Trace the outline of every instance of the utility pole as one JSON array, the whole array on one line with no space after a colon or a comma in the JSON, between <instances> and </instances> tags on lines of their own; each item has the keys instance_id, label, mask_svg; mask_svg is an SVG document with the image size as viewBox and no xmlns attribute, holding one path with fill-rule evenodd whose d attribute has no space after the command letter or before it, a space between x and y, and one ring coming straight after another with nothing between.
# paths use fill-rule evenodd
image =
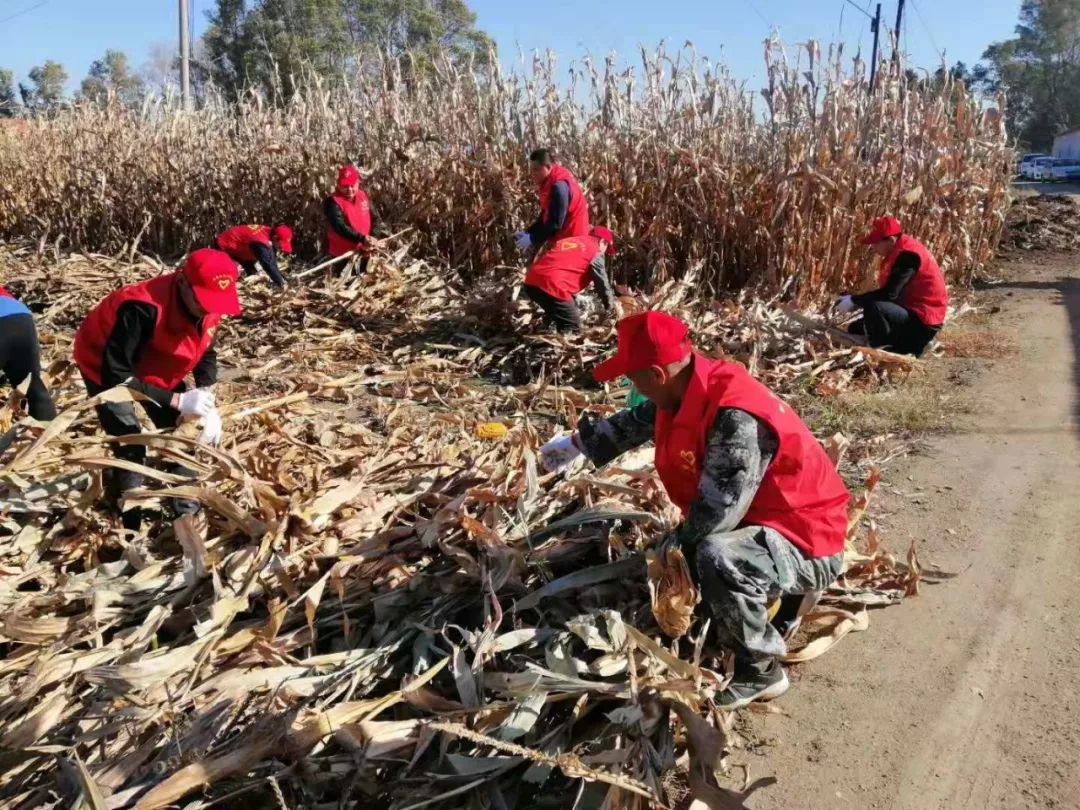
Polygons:
<instances>
[{"instance_id":1,"label":"utility pole","mask_svg":"<svg viewBox=\"0 0 1080 810\"><path fill-rule=\"evenodd\" d=\"M873 41L871 67L869 86L872 93L875 85L876 72L878 65L878 57L879 39L881 19L881 2L876 5L876 12L875 16L871 22L871 29L874 36Z\"/></svg>"},{"instance_id":2,"label":"utility pole","mask_svg":"<svg viewBox=\"0 0 1080 810\"><path fill-rule=\"evenodd\" d=\"M179 4L180 61L181 65L181 91L182 103L184 111L190 112L192 108L189 67L190 55L188 12L188 0L178 0Z\"/></svg>"},{"instance_id":3,"label":"utility pole","mask_svg":"<svg viewBox=\"0 0 1080 810\"><path fill-rule=\"evenodd\" d=\"M900 53L901 27L904 4L905 0L898 0L895 28L895 40L894 61L896 65L897 76L899 77L901 69Z\"/></svg>"}]
</instances>

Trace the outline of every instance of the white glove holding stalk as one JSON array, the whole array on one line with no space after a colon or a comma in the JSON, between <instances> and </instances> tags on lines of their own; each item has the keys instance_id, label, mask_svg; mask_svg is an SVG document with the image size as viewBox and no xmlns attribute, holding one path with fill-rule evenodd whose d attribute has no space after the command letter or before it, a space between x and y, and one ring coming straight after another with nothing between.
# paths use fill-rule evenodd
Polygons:
<instances>
[{"instance_id":1,"label":"white glove holding stalk","mask_svg":"<svg viewBox=\"0 0 1080 810\"><path fill-rule=\"evenodd\" d=\"M570 465L582 452L574 440L574 435L567 435L554 438L540 448L541 461L545 469L549 472L554 472Z\"/></svg>"},{"instance_id":2,"label":"white glove holding stalk","mask_svg":"<svg viewBox=\"0 0 1080 810\"><path fill-rule=\"evenodd\" d=\"M515 237L516 245L519 250L525 251L532 247L531 236L526 232L516 232Z\"/></svg>"},{"instance_id":3,"label":"white glove holding stalk","mask_svg":"<svg viewBox=\"0 0 1080 810\"><path fill-rule=\"evenodd\" d=\"M182 415L204 417L216 409L216 402L214 394L207 389L198 388L179 394L178 409Z\"/></svg>"},{"instance_id":4,"label":"white glove holding stalk","mask_svg":"<svg viewBox=\"0 0 1080 810\"><path fill-rule=\"evenodd\" d=\"M205 445L214 446L218 445L221 441L223 433L223 421L218 411L215 407L202 418L202 432L199 438L199 442Z\"/></svg>"},{"instance_id":5,"label":"white glove holding stalk","mask_svg":"<svg viewBox=\"0 0 1080 810\"><path fill-rule=\"evenodd\" d=\"M840 313L847 313L852 311L855 307L853 300L851 295L842 295L835 304Z\"/></svg>"}]
</instances>

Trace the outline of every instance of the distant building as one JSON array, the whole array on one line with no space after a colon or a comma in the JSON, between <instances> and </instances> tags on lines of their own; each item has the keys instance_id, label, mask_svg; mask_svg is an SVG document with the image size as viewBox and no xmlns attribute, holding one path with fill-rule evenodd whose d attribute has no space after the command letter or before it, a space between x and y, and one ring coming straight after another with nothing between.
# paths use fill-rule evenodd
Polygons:
<instances>
[{"instance_id":1,"label":"distant building","mask_svg":"<svg viewBox=\"0 0 1080 810\"><path fill-rule=\"evenodd\" d=\"M1080 125L1062 133L1055 137L1052 154L1056 158L1080 158Z\"/></svg>"}]
</instances>

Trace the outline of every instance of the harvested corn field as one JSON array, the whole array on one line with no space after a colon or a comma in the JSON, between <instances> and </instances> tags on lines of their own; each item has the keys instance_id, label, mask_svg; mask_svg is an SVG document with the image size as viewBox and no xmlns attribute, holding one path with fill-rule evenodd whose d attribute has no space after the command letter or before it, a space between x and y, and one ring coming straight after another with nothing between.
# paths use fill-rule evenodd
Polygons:
<instances>
[{"instance_id":1,"label":"harvested corn field","mask_svg":"<svg viewBox=\"0 0 1080 810\"><path fill-rule=\"evenodd\" d=\"M238 109L214 104L189 116L158 101L136 111L85 106L34 122L33 137L14 127L0 132L0 238L20 237L85 251L116 251L135 246L164 255L178 256L236 222L288 222L296 229L299 249L313 252L324 230L319 205L341 162L361 165L373 200L386 219L417 234L417 256L467 272L480 272L517 259L511 234L536 216L524 158L537 146L547 146L580 178L591 201L592 221L611 227L621 244L615 277L638 286L662 283L692 270L707 289L765 286L812 298L824 291L858 287L866 272L857 244L871 218L890 212L931 248L952 280L965 281L992 260L1007 204L1010 154L1000 116L986 116L961 82L914 87L881 71L873 93L867 93L867 64L812 41L787 50L776 40L766 46L766 86L749 91L723 68L697 55L692 46L676 52L642 50L639 63L626 66L612 56L601 65L587 57L564 67L550 55L536 57L517 73L476 74L447 64L421 74L402 75L402 60L391 60L345 89L326 90L297 76L298 91L286 101L247 97Z\"/></svg>"},{"instance_id":2,"label":"harvested corn field","mask_svg":"<svg viewBox=\"0 0 1080 810\"><path fill-rule=\"evenodd\" d=\"M219 357L232 372L217 386L227 437L219 449L204 448L183 429L137 437L151 448L153 487L138 495L151 510L169 493L196 498L207 507L200 517L151 522L146 533L126 540L102 502L102 473L117 466L71 362L72 331L90 305L111 289L162 270L151 258L3 256L3 277L36 312L47 370L62 413L44 431L6 406L0 471L1 531L0 798L9 808L40 807L75 789L99 807L232 806L565 807L584 794L610 808L673 806L690 794L714 808L740 806L744 789L717 775L740 739L732 718L711 710L711 698L730 675L730 661L709 646L700 617L687 621L696 596L677 555L657 560L646 548L675 517L644 451L606 470L544 474L535 449L556 427L615 409L621 394L586 383L588 368L611 348L609 324L594 325L578 340L528 335L527 316L507 297L462 287L403 249L364 278L319 278L284 295L270 295L260 278L244 283L246 314L223 327ZM626 311L649 305L679 313L692 324L701 349L738 358L779 392L813 388L822 396L909 373L912 360L856 347L837 347L763 301L701 306L693 277L663 285L651 299L622 297ZM901 562L884 552L873 524L862 519L887 444L848 444L837 435L826 445L854 483L847 571L806 619L790 662L809 661L848 633L867 628L867 606L895 604L918 589L921 569L913 551ZM176 480L156 463L182 459L199 480ZM505 291L507 279L493 278L490 289Z\"/></svg>"}]
</instances>

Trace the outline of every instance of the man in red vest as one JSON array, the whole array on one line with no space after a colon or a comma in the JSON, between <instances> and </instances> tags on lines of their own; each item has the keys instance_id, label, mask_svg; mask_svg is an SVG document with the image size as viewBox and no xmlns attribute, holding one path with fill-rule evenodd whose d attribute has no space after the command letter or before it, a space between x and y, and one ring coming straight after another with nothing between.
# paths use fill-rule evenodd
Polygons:
<instances>
[{"instance_id":1,"label":"man in red vest","mask_svg":"<svg viewBox=\"0 0 1080 810\"><path fill-rule=\"evenodd\" d=\"M530 154L530 172L538 194L540 210L540 216L529 229L515 234L516 245L522 250L534 249L538 251L548 242L570 237L587 236L590 230L587 200L572 173L563 166L555 162L547 149L538 149Z\"/></svg>"},{"instance_id":2,"label":"man in red vest","mask_svg":"<svg viewBox=\"0 0 1080 810\"><path fill-rule=\"evenodd\" d=\"M614 294L605 268L605 256L614 256L613 235L609 229L597 226L591 229L590 235L582 237L569 237L555 241L551 248L540 255L532 262L525 276L523 290L530 299L542 309L548 322L559 332L579 332L581 327L579 310L573 298L591 283L595 284L605 310L611 310L614 304Z\"/></svg>"},{"instance_id":3,"label":"man in red vest","mask_svg":"<svg viewBox=\"0 0 1080 810\"><path fill-rule=\"evenodd\" d=\"M848 492L823 448L796 414L737 363L711 359L693 351L685 324L664 313L649 311L619 321L617 354L595 367L594 376L601 383L625 375L648 401L593 424L584 419L573 436L557 439L540 448L546 468L557 469L582 454L599 466L651 440L655 441L655 466L669 496L685 517L664 542L680 545L697 580L719 642L735 651L736 667L733 681L718 700L721 708L733 711L759 699L771 699L785 692L789 683L778 659L787 651L783 636L769 621L767 602L772 595L796 595L827 588L841 571L846 533Z\"/></svg>"},{"instance_id":4,"label":"man in red vest","mask_svg":"<svg viewBox=\"0 0 1080 810\"><path fill-rule=\"evenodd\" d=\"M853 334L865 335L871 347L883 347L896 352L919 356L934 338L945 320L949 299L946 283L940 267L923 244L902 231L901 224L893 217L876 218L863 242L882 258L877 289L861 294L841 296L837 304L839 311L848 312L857 307L862 309L863 317L852 323L848 330Z\"/></svg>"},{"instance_id":5,"label":"man in red vest","mask_svg":"<svg viewBox=\"0 0 1080 810\"><path fill-rule=\"evenodd\" d=\"M331 257L343 256L357 250L362 256L359 270L361 274L366 272L370 251L379 245L379 241L371 234L379 229L379 220L368 196L360 187L360 174L354 166L346 165L339 170L336 189L324 202L324 213L328 226L328 252Z\"/></svg>"},{"instance_id":6,"label":"man in red vest","mask_svg":"<svg viewBox=\"0 0 1080 810\"><path fill-rule=\"evenodd\" d=\"M175 427L183 415L203 419L203 442L214 445L220 440L222 425L210 387L217 381L217 361L213 340L222 317L239 315L241 310L236 287L238 267L227 254L209 248L191 252L182 270L123 287L109 295L90 312L75 334L74 355L90 397L122 384L150 398L140 403L153 424L160 429ZM106 434L119 437L142 432L132 402L101 403L96 410ZM119 502L124 492L141 486L141 474L119 469L109 482L110 496ZM146 448L137 444L114 444L114 453L121 459L140 464L145 462ZM125 528L138 530L143 519L140 508L122 510ZM198 512L199 503L176 498L173 505L178 515ZM191 475L191 471L173 463L166 468L175 474ZM183 379L191 372L196 387L188 391Z\"/></svg>"},{"instance_id":7,"label":"man in red vest","mask_svg":"<svg viewBox=\"0 0 1080 810\"><path fill-rule=\"evenodd\" d=\"M215 248L226 253L241 266L245 273L253 273L257 264L261 266L275 287L280 288L285 287L285 281L277 265L276 248L289 255L292 251L293 231L288 225L280 224L272 228L265 225L241 225L230 228L216 236Z\"/></svg>"},{"instance_id":8,"label":"man in red vest","mask_svg":"<svg viewBox=\"0 0 1080 810\"><path fill-rule=\"evenodd\" d=\"M32 418L39 421L51 421L56 415L55 406L41 376L40 361L40 347L31 310L0 285L0 377L5 378L11 386L18 386L29 379L25 395L29 413Z\"/></svg>"}]
</instances>

